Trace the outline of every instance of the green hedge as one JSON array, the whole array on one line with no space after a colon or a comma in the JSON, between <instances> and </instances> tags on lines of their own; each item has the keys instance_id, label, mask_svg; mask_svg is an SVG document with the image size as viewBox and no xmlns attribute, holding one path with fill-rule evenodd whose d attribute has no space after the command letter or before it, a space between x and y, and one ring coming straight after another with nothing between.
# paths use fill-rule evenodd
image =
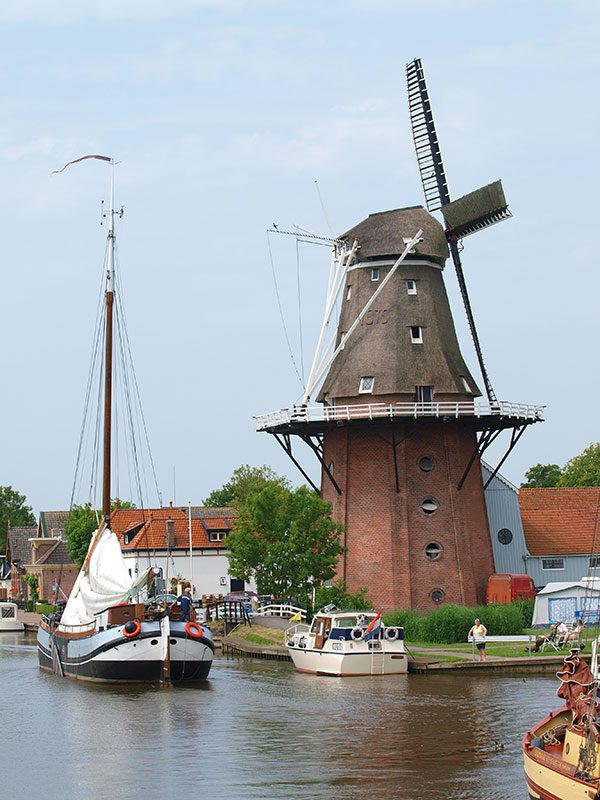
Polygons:
<instances>
[{"instance_id":1,"label":"green hedge","mask_svg":"<svg viewBox=\"0 0 600 800\"><path fill-rule=\"evenodd\" d=\"M399 610L383 616L385 625L395 625L404 627L405 637L408 641L419 641L445 644L466 641L475 618L479 618L488 630L490 635L509 635L520 634L523 629L531 624L532 601L519 601L511 604L493 604L485 606L467 607L449 604L445 604L435 611L425 614L410 610Z\"/></svg>"},{"instance_id":2,"label":"green hedge","mask_svg":"<svg viewBox=\"0 0 600 800\"><path fill-rule=\"evenodd\" d=\"M42 615L46 615L55 612L57 608L57 606L53 604L47 603L42 601L35 604L35 613Z\"/></svg>"}]
</instances>

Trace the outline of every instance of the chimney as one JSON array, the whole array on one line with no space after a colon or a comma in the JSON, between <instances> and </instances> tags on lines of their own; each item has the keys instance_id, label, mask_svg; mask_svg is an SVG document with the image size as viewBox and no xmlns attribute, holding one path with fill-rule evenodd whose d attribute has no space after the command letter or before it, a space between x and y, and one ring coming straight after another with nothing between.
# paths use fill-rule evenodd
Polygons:
<instances>
[{"instance_id":1,"label":"chimney","mask_svg":"<svg viewBox=\"0 0 600 800\"><path fill-rule=\"evenodd\" d=\"M172 549L175 545L175 541L174 520L169 517L165 522L165 545L168 549Z\"/></svg>"}]
</instances>

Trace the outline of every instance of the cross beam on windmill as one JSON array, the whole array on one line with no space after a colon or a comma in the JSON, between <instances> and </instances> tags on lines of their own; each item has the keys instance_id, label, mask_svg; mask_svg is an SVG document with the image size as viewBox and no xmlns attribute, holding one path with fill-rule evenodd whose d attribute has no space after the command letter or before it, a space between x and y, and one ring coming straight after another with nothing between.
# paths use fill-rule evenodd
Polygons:
<instances>
[{"instance_id":1,"label":"cross beam on windmill","mask_svg":"<svg viewBox=\"0 0 600 800\"><path fill-rule=\"evenodd\" d=\"M450 196L421 59L415 59L407 65L407 83L409 106L413 137L421 179L428 211L441 211L446 225L446 233L474 345L489 401L495 403L497 399L485 365L464 275L460 255L459 240L511 217L500 179L451 202Z\"/></svg>"}]
</instances>

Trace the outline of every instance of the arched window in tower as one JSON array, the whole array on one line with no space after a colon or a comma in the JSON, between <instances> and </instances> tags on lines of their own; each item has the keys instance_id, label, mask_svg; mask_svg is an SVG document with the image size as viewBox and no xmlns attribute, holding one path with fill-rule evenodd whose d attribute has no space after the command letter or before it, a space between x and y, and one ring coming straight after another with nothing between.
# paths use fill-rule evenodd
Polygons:
<instances>
[{"instance_id":1,"label":"arched window in tower","mask_svg":"<svg viewBox=\"0 0 600 800\"><path fill-rule=\"evenodd\" d=\"M412 279L407 279L406 281L407 293L409 295L416 295L417 293L417 288L416 281Z\"/></svg>"},{"instance_id":2,"label":"arched window in tower","mask_svg":"<svg viewBox=\"0 0 600 800\"><path fill-rule=\"evenodd\" d=\"M350 285L347 286L346 295L346 299L347 301L350 300L352 291L352 286Z\"/></svg>"},{"instance_id":3,"label":"arched window in tower","mask_svg":"<svg viewBox=\"0 0 600 800\"><path fill-rule=\"evenodd\" d=\"M380 277L380 272L379 268L372 268L371 271L371 281L375 282L379 281Z\"/></svg>"},{"instance_id":4,"label":"arched window in tower","mask_svg":"<svg viewBox=\"0 0 600 800\"><path fill-rule=\"evenodd\" d=\"M409 331L410 329L411 342L414 344L423 344L423 330L421 326L410 326Z\"/></svg>"}]
</instances>

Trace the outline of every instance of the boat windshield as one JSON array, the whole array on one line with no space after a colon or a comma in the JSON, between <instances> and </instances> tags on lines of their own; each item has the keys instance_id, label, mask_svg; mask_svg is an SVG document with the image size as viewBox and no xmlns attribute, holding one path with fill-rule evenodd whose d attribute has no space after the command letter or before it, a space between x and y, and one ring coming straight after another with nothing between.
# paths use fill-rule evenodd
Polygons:
<instances>
[{"instance_id":1,"label":"boat windshield","mask_svg":"<svg viewBox=\"0 0 600 800\"><path fill-rule=\"evenodd\" d=\"M334 628L353 628L365 624L371 621L373 615L356 614L340 617L336 617L334 621Z\"/></svg>"}]
</instances>

